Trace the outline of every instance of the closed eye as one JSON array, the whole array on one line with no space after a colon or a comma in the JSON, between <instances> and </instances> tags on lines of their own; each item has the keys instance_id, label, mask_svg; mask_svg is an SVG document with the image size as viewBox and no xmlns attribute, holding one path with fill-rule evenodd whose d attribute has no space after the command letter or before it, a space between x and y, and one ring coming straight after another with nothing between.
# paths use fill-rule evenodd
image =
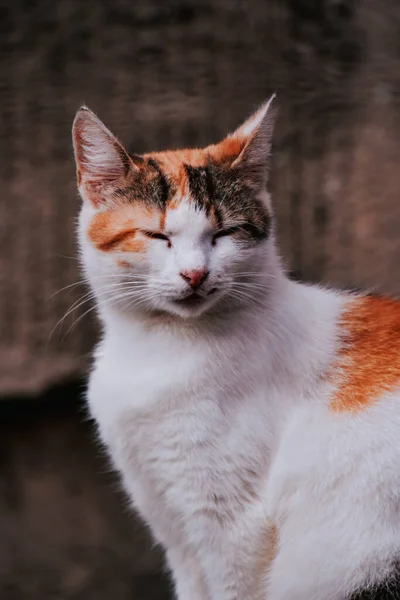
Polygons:
<instances>
[{"instance_id":1,"label":"closed eye","mask_svg":"<svg viewBox=\"0 0 400 600\"><path fill-rule=\"evenodd\" d=\"M169 238L165 235L159 232L154 232L146 230L143 230L142 233L148 237L154 239L158 239L163 240L167 242L167 247L170 248L171 246L171 242Z\"/></svg>"},{"instance_id":2,"label":"closed eye","mask_svg":"<svg viewBox=\"0 0 400 600\"><path fill-rule=\"evenodd\" d=\"M254 225L250 223L242 223L242 224L217 231L214 235L212 239L212 244L215 245L218 238L234 235L236 233L241 232L247 234L251 236L255 236L258 228Z\"/></svg>"},{"instance_id":3,"label":"closed eye","mask_svg":"<svg viewBox=\"0 0 400 600\"><path fill-rule=\"evenodd\" d=\"M257 239L260 237L260 232L262 233L261 229L255 225L251 223L242 223L242 224L217 231L214 235L212 240L212 244L215 245L218 238L233 235L236 233L241 232Z\"/></svg>"},{"instance_id":4,"label":"closed eye","mask_svg":"<svg viewBox=\"0 0 400 600\"><path fill-rule=\"evenodd\" d=\"M212 240L213 246L216 242L216 240L222 237L229 236L240 230L242 228L239 226L235 226L229 228L223 229L216 232L213 237Z\"/></svg>"},{"instance_id":5,"label":"closed eye","mask_svg":"<svg viewBox=\"0 0 400 600\"><path fill-rule=\"evenodd\" d=\"M241 228L238 226L234 227L232 227L218 231L214 236L214 238L217 238L227 236L232 234L239 230Z\"/></svg>"}]
</instances>

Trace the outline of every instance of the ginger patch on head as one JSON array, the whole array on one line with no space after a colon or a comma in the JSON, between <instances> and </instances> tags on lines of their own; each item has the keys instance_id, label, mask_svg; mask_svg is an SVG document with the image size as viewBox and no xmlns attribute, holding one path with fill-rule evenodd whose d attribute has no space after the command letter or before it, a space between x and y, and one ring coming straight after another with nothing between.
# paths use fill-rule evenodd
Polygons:
<instances>
[{"instance_id":1,"label":"ginger patch on head","mask_svg":"<svg viewBox=\"0 0 400 600\"><path fill-rule=\"evenodd\" d=\"M380 399L384 393L394 391L400 384L400 302L389 298L371 296L357 299L351 302L344 311L340 320L343 346L334 368L334 376L339 378L339 386L332 398L330 407L334 412L349 411L355 412L364 408Z\"/></svg>"},{"instance_id":2,"label":"ginger patch on head","mask_svg":"<svg viewBox=\"0 0 400 600\"><path fill-rule=\"evenodd\" d=\"M149 241L141 232L143 230L158 231L163 222L164 216L161 211L154 207L149 207L143 204L140 203L136 204L129 204L99 212L93 218L88 228L87 233L88 238L96 248L104 252L113 251L142 253L146 251Z\"/></svg>"}]
</instances>

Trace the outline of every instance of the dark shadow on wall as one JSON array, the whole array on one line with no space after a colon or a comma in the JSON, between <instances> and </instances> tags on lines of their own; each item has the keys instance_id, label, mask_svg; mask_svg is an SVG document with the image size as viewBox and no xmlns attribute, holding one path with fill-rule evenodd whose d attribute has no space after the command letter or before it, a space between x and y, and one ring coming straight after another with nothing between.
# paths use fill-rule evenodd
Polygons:
<instances>
[{"instance_id":1,"label":"dark shadow on wall","mask_svg":"<svg viewBox=\"0 0 400 600\"><path fill-rule=\"evenodd\" d=\"M161 554L152 547L148 533L135 517L95 437L94 427L88 419L82 397L83 385L75 384L55 389L38 399L4 401L0 404L0 600L166 600L170 598L168 577L163 573Z\"/></svg>"}]
</instances>

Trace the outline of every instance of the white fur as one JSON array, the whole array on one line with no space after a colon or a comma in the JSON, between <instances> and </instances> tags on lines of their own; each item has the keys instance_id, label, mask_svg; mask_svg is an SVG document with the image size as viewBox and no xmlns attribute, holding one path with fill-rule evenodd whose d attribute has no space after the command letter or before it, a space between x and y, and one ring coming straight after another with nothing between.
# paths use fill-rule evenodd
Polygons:
<instances>
[{"instance_id":1,"label":"white fur","mask_svg":"<svg viewBox=\"0 0 400 600\"><path fill-rule=\"evenodd\" d=\"M342 600L359 588L384 577L400 550L400 443L399 394L393 394L356 415L332 413L327 406L332 388L323 376L333 361L337 350L338 318L348 299L345 294L290 282L282 271L272 237L250 250L238 250L228 235L212 247L210 227L204 215L184 202L168 216L166 228L173 244L169 249L163 240L153 240L147 257L122 256L131 264L130 274L118 267L115 256L97 251L87 238L87 227L96 209L84 201L80 221L80 241L85 271L97 298L104 334L97 350L88 390L89 408L132 501L166 551L179 600ZM177 309L173 301L187 292L179 271L204 268L211 271L203 293L219 287L200 309ZM278 531L278 548L272 564L263 563L271 523Z\"/></svg>"}]
</instances>

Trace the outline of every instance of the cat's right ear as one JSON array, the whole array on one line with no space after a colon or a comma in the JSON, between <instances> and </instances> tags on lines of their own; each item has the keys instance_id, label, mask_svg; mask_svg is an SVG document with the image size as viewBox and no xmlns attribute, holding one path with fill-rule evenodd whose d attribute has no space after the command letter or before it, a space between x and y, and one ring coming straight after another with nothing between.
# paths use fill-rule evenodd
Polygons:
<instances>
[{"instance_id":1,"label":"cat's right ear","mask_svg":"<svg viewBox=\"0 0 400 600\"><path fill-rule=\"evenodd\" d=\"M104 193L109 187L114 185L126 178L131 170L139 169L132 161L128 154L118 140L105 126L95 114L86 107L82 107L78 111L74 120L72 131L75 157L76 162L78 187L83 199L89 201L96 207L104 201Z\"/></svg>"}]
</instances>

